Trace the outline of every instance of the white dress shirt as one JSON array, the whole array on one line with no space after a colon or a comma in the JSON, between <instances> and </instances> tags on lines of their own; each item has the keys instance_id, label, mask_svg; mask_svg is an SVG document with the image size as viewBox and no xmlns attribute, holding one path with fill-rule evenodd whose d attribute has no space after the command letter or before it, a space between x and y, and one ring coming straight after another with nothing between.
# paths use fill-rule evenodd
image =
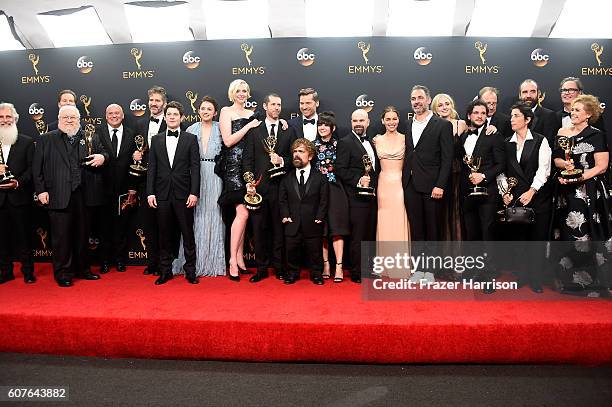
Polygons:
<instances>
[{"instance_id":1,"label":"white dress shirt","mask_svg":"<svg viewBox=\"0 0 612 407\"><path fill-rule=\"evenodd\" d=\"M161 124L164 119L164 115L162 114L158 116L152 116L157 119L158 119L158 123L157 123L153 121L149 121L148 134L148 144L150 147L151 143L151 140L153 136L159 133L159 130L161 126Z\"/></svg>"},{"instance_id":2,"label":"white dress shirt","mask_svg":"<svg viewBox=\"0 0 612 407\"><path fill-rule=\"evenodd\" d=\"M116 127L117 133L116 132L117 140L117 150L115 154L116 158L119 154L119 153L121 146L123 130L123 125L121 124L117 129ZM113 130L116 130L112 126L108 125L108 129L111 141L111 145L112 144Z\"/></svg>"},{"instance_id":3,"label":"white dress shirt","mask_svg":"<svg viewBox=\"0 0 612 407\"><path fill-rule=\"evenodd\" d=\"M479 132L476 134L472 134L468 135L466 139L464 144L464 148L466 152L467 155L473 155L474 150L478 140L482 127L477 130Z\"/></svg>"},{"instance_id":4,"label":"white dress shirt","mask_svg":"<svg viewBox=\"0 0 612 407\"><path fill-rule=\"evenodd\" d=\"M366 151L370 158L372 165L372 170L374 171L376 170L375 165L375 154L372 146L368 139L364 139L364 141L361 141L361 138L353 131L352 133L358 140L363 146L366 150Z\"/></svg>"},{"instance_id":5,"label":"white dress shirt","mask_svg":"<svg viewBox=\"0 0 612 407\"><path fill-rule=\"evenodd\" d=\"M170 164L171 167L173 167L173 163L177 146L179 138L179 137L172 137L174 136L169 137L167 136L168 130L166 130L166 146L168 157ZM180 128L176 129L177 132L178 130L180 136Z\"/></svg>"},{"instance_id":6,"label":"white dress shirt","mask_svg":"<svg viewBox=\"0 0 612 407\"><path fill-rule=\"evenodd\" d=\"M563 117L562 118L562 128L572 128L571 115L568 115ZM566 110L562 110L563 113Z\"/></svg>"},{"instance_id":7,"label":"white dress shirt","mask_svg":"<svg viewBox=\"0 0 612 407\"><path fill-rule=\"evenodd\" d=\"M265 123L267 131L267 135L271 134L270 133L271 125L274 124L274 134L277 135L278 135L278 133L279 121L273 122L266 118L265 121Z\"/></svg>"},{"instance_id":8,"label":"white dress shirt","mask_svg":"<svg viewBox=\"0 0 612 407\"><path fill-rule=\"evenodd\" d=\"M3 142L2 147L2 152L5 165L8 161L9 155L11 147L11 145L5 144Z\"/></svg>"},{"instance_id":9,"label":"white dress shirt","mask_svg":"<svg viewBox=\"0 0 612 407\"><path fill-rule=\"evenodd\" d=\"M416 115L413 120L411 128L412 130L412 137L413 145L415 148L418 143L426 126L433 115L433 111L432 113L431 110L424 120L420 121L416 119Z\"/></svg>"},{"instance_id":10,"label":"white dress shirt","mask_svg":"<svg viewBox=\"0 0 612 407\"><path fill-rule=\"evenodd\" d=\"M307 182L310 174L311 168L311 166L309 162L305 167L301 168L296 168L295 174L299 185L300 181L300 175L302 170L304 170L304 186Z\"/></svg>"},{"instance_id":11,"label":"white dress shirt","mask_svg":"<svg viewBox=\"0 0 612 407\"><path fill-rule=\"evenodd\" d=\"M303 120L306 119L302 114L302 122L304 137L309 140L309 141L314 142L315 138L316 138L317 132L318 114L316 112L311 118L306 120L310 120L314 119L316 123L312 124L303 124Z\"/></svg>"}]
</instances>

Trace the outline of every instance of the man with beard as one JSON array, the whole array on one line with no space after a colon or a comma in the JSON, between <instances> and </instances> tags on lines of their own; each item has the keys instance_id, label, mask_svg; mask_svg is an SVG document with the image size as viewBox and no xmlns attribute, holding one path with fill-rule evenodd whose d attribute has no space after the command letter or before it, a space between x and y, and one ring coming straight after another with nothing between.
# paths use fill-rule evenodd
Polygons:
<instances>
[{"instance_id":1,"label":"man with beard","mask_svg":"<svg viewBox=\"0 0 612 407\"><path fill-rule=\"evenodd\" d=\"M0 235L0 284L14 279L12 259L16 257L21 261L21 271L26 283L35 283L33 260L31 255L30 236L30 222L32 195L32 173L31 168L34 151L34 145L31 138L22 134L18 134L17 123L19 116L13 105L9 103L0 103L0 179L5 178L11 173L13 178L0 184L0 224L2 228Z\"/></svg>"},{"instance_id":2,"label":"man with beard","mask_svg":"<svg viewBox=\"0 0 612 407\"><path fill-rule=\"evenodd\" d=\"M487 104L489 110L487 120L486 127L494 126L497 132L506 137L510 137L513 133L511 129L509 116L497 110L498 106L499 91L495 87L487 86L479 90L479 98Z\"/></svg>"},{"instance_id":3,"label":"man with beard","mask_svg":"<svg viewBox=\"0 0 612 407\"><path fill-rule=\"evenodd\" d=\"M60 108L67 105L76 106L77 97L75 92L69 89L65 89L58 92L57 102L58 108ZM50 123L47 128L47 132L48 131L58 130L58 122L57 120Z\"/></svg>"},{"instance_id":4,"label":"man with beard","mask_svg":"<svg viewBox=\"0 0 612 407\"><path fill-rule=\"evenodd\" d=\"M87 246L89 229L86 205L93 205L100 200L105 191L101 175L89 172L84 167L95 169L103 165L108 158L108 154L104 150L97 135L93 134L91 142L92 154L89 154L87 143L80 128L80 112L75 106L68 105L60 108L58 116L58 129L50 132L38 142L34 155L33 168L34 188L40 203L48 209L50 225L53 266L55 279L60 287L71 287L73 277L96 281L100 276L91 272L87 257Z\"/></svg>"},{"instance_id":5,"label":"man with beard","mask_svg":"<svg viewBox=\"0 0 612 407\"><path fill-rule=\"evenodd\" d=\"M279 95L273 93L264 97L263 106L266 113L266 118L259 126L250 130L246 137L246 143L243 154L243 173L252 173L255 179L262 177L261 181L256 187L249 183L246 190L250 193L258 193L262 196L263 200L260 208L250 213L255 241L255 258L257 266L257 273L250 278L250 282L257 282L268 277L268 266L273 266L277 279L283 279L283 230L279 210L278 189L282 174L272 177L269 171L274 167L280 168L282 173L289 172L291 160L291 144L296 139L293 127L283 130L279 119L282 101ZM276 140L273 152L266 151L266 139Z\"/></svg>"},{"instance_id":6,"label":"man with beard","mask_svg":"<svg viewBox=\"0 0 612 407\"><path fill-rule=\"evenodd\" d=\"M532 110L535 116L530 128L532 132L536 132L545 136L549 144L554 151L556 143L555 138L560 127L555 114L553 111L539 105L538 100L541 95L538 85L533 79L526 79L520 84L519 91L519 96L520 100L529 106Z\"/></svg>"},{"instance_id":7,"label":"man with beard","mask_svg":"<svg viewBox=\"0 0 612 407\"><path fill-rule=\"evenodd\" d=\"M315 148L312 142L304 138L299 138L293 142L291 149L293 156L292 162L295 170L288 173L281 182L279 192L279 198L280 212L284 226L287 266L287 274L284 280L284 284L293 284L299 279L300 263L300 254L304 248L311 266L311 281L317 285L323 285L322 273L323 265L322 243L323 235L323 223L327 216L329 188L326 178L318 171L312 168L311 161L315 153Z\"/></svg>"},{"instance_id":8,"label":"man with beard","mask_svg":"<svg viewBox=\"0 0 612 407\"><path fill-rule=\"evenodd\" d=\"M299 90L299 108L302 115L294 118L289 121L288 124L295 129L296 137L301 138L305 138L310 141L313 142L317 134L317 109L319 106L319 99L317 91L312 88L307 88Z\"/></svg>"},{"instance_id":9,"label":"man with beard","mask_svg":"<svg viewBox=\"0 0 612 407\"><path fill-rule=\"evenodd\" d=\"M373 144L367 134L369 123L368 113L362 109L357 109L352 113L351 120L352 132L338 141L337 148L336 168L338 177L345 187L349 203L350 216L351 238L349 249L349 255L351 262L351 282L361 283L361 241L376 241L377 202L375 197L359 194L359 187L372 187L375 191L377 184L377 172L380 166ZM369 159L372 165L371 171L367 175L365 171L364 159Z\"/></svg>"}]
</instances>

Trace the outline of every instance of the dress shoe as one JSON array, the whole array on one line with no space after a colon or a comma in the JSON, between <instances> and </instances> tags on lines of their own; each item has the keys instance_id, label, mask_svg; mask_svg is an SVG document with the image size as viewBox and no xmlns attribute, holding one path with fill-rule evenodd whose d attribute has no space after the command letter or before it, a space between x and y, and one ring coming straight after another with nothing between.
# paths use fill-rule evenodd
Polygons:
<instances>
[{"instance_id":1,"label":"dress shoe","mask_svg":"<svg viewBox=\"0 0 612 407\"><path fill-rule=\"evenodd\" d=\"M27 284L31 284L36 282L36 280L35 275L27 273L29 274L24 274L23 279L24 277L24 282Z\"/></svg>"},{"instance_id":2,"label":"dress shoe","mask_svg":"<svg viewBox=\"0 0 612 407\"><path fill-rule=\"evenodd\" d=\"M101 267L100 270L100 274L105 274L109 272L110 271L110 267L109 263L105 262L104 262Z\"/></svg>"},{"instance_id":3,"label":"dress shoe","mask_svg":"<svg viewBox=\"0 0 612 407\"><path fill-rule=\"evenodd\" d=\"M63 280L58 280L57 283L59 287L71 287L73 284L71 280L67 279L61 279Z\"/></svg>"},{"instance_id":4,"label":"dress shoe","mask_svg":"<svg viewBox=\"0 0 612 407\"><path fill-rule=\"evenodd\" d=\"M251 283L255 283L260 281L268 277L267 272L266 274L258 272L256 274L252 276L249 280Z\"/></svg>"},{"instance_id":5,"label":"dress shoe","mask_svg":"<svg viewBox=\"0 0 612 407\"><path fill-rule=\"evenodd\" d=\"M285 273L281 271L277 270L276 269L275 275L276 279L280 280L284 280L285 278Z\"/></svg>"},{"instance_id":6,"label":"dress shoe","mask_svg":"<svg viewBox=\"0 0 612 407\"><path fill-rule=\"evenodd\" d=\"M285 277L284 282L284 284L288 285L293 284L297 281L296 280L294 277Z\"/></svg>"},{"instance_id":7,"label":"dress shoe","mask_svg":"<svg viewBox=\"0 0 612 407\"><path fill-rule=\"evenodd\" d=\"M361 284L361 277L359 276L351 276L350 280L354 283Z\"/></svg>"},{"instance_id":8,"label":"dress shoe","mask_svg":"<svg viewBox=\"0 0 612 407\"><path fill-rule=\"evenodd\" d=\"M143 274L146 275L158 275L158 272L157 268L149 266L147 266L144 270Z\"/></svg>"},{"instance_id":9,"label":"dress shoe","mask_svg":"<svg viewBox=\"0 0 612 407\"><path fill-rule=\"evenodd\" d=\"M95 273L89 272L87 273L83 273L81 277L82 279L89 280L98 280L100 279L100 275Z\"/></svg>"},{"instance_id":10,"label":"dress shoe","mask_svg":"<svg viewBox=\"0 0 612 407\"><path fill-rule=\"evenodd\" d=\"M312 278L312 282L316 285L323 285L324 283L323 278L321 276L317 276Z\"/></svg>"},{"instance_id":11,"label":"dress shoe","mask_svg":"<svg viewBox=\"0 0 612 407\"><path fill-rule=\"evenodd\" d=\"M159 278L155 281L155 285L160 285L164 284L173 278L174 277L170 274L162 274L164 275L160 275Z\"/></svg>"},{"instance_id":12,"label":"dress shoe","mask_svg":"<svg viewBox=\"0 0 612 407\"><path fill-rule=\"evenodd\" d=\"M536 293L540 294L543 293L543 289L541 285L539 284L530 284L530 287L533 292Z\"/></svg>"},{"instance_id":13,"label":"dress shoe","mask_svg":"<svg viewBox=\"0 0 612 407\"><path fill-rule=\"evenodd\" d=\"M199 284L199 281L197 276L187 276L186 279L190 284Z\"/></svg>"},{"instance_id":14,"label":"dress shoe","mask_svg":"<svg viewBox=\"0 0 612 407\"><path fill-rule=\"evenodd\" d=\"M126 270L126 265L122 262L117 262L117 266L116 267L118 272L125 272Z\"/></svg>"}]
</instances>

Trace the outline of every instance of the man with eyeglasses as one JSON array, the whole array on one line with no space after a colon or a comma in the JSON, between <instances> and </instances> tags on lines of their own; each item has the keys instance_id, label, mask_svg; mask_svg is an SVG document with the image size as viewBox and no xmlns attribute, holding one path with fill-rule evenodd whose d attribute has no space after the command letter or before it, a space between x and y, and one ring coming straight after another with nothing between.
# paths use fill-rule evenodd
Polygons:
<instances>
[{"instance_id":1,"label":"man with eyeglasses","mask_svg":"<svg viewBox=\"0 0 612 407\"><path fill-rule=\"evenodd\" d=\"M511 137L513 133L511 129L509 116L497 110L498 104L499 92L497 88L489 86L486 86L479 90L479 98L487 104L488 110L488 115L486 125L485 127L494 126L498 132L504 136L504 138Z\"/></svg>"},{"instance_id":2,"label":"man with eyeglasses","mask_svg":"<svg viewBox=\"0 0 612 407\"><path fill-rule=\"evenodd\" d=\"M33 168L34 187L39 201L48 211L51 235L52 257L55 279L60 287L70 287L74 277L90 280L100 279L99 275L91 272L87 256L87 249L89 229L87 206L95 206L105 201L105 187L102 181L103 175L98 169L108 160L108 154L104 149L97 134L93 134L91 141L91 151L80 127L80 112L75 106L67 105L60 108L58 118L58 129L50 132L38 142L34 153Z\"/></svg>"},{"instance_id":3,"label":"man with eyeglasses","mask_svg":"<svg viewBox=\"0 0 612 407\"><path fill-rule=\"evenodd\" d=\"M564 108L556 112L557 117L559 121L559 125L564 128L572 127L570 114L571 110L571 105L575 98L584 93L583 92L584 88L581 80L576 77L566 77L561 81L559 90L563 107ZM600 116L596 122L591 125L604 132L606 131L603 116Z\"/></svg>"}]
</instances>

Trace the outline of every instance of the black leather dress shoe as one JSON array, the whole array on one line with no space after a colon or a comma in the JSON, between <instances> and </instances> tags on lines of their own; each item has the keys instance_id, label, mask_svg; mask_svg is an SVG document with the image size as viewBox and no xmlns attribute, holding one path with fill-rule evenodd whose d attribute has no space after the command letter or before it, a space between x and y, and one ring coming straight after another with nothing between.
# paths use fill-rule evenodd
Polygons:
<instances>
[{"instance_id":1,"label":"black leather dress shoe","mask_svg":"<svg viewBox=\"0 0 612 407\"><path fill-rule=\"evenodd\" d=\"M354 283L360 284L361 282L361 277L359 276L352 276L351 275L350 280Z\"/></svg>"},{"instance_id":2,"label":"black leather dress shoe","mask_svg":"<svg viewBox=\"0 0 612 407\"><path fill-rule=\"evenodd\" d=\"M276 279L280 280L284 280L285 278L285 274L281 272L278 272L278 270L275 274Z\"/></svg>"},{"instance_id":3,"label":"black leather dress shoe","mask_svg":"<svg viewBox=\"0 0 612 407\"><path fill-rule=\"evenodd\" d=\"M199 281L197 276L187 276L186 279L188 283L193 284L199 284Z\"/></svg>"},{"instance_id":4,"label":"black leather dress shoe","mask_svg":"<svg viewBox=\"0 0 612 407\"><path fill-rule=\"evenodd\" d=\"M164 284L173 278L173 276L171 275L162 275L155 281L155 285L160 285Z\"/></svg>"},{"instance_id":5,"label":"black leather dress shoe","mask_svg":"<svg viewBox=\"0 0 612 407\"><path fill-rule=\"evenodd\" d=\"M126 266L125 264L121 262L117 262L117 266L116 267L118 272L125 272L126 270Z\"/></svg>"},{"instance_id":6,"label":"black leather dress shoe","mask_svg":"<svg viewBox=\"0 0 612 407\"><path fill-rule=\"evenodd\" d=\"M31 284L36 282L36 279L34 275L32 274L24 274L23 279L24 277L24 282L27 284Z\"/></svg>"},{"instance_id":7,"label":"black leather dress shoe","mask_svg":"<svg viewBox=\"0 0 612 407\"><path fill-rule=\"evenodd\" d=\"M90 272L88 273L83 273L81 277L82 279L89 280L98 280L101 278L100 275L95 273Z\"/></svg>"},{"instance_id":8,"label":"black leather dress shoe","mask_svg":"<svg viewBox=\"0 0 612 407\"><path fill-rule=\"evenodd\" d=\"M72 281L67 279L62 279L64 280L58 280L57 283L59 287L70 287L73 285Z\"/></svg>"},{"instance_id":9,"label":"black leather dress shoe","mask_svg":"<svg viewBox=\"0 0 612 407\"><path fill-rule=\"evenodd\" d=\"M312 282L316 285L323 285L324 283L322 277L314 277L312 280Z\"/></svg>"},{"instance_id":10,"label":"black leather dress shoe","mask_svg":"<svg viewBox=\"0 0 612 407\"><path fill-rule=\"evenodd\" d=\"M110 267L109 263L105 262L101 265L100 272L100 274L105 274L109 272L110 271Z\"/></svg>"},{"instance_id":11,"label":"black leather dress shoe","mask_svg":"<svg viewBox=\"0 0 612 407\"><path fill-rule=\"evenodd\" d=\"M256 274L251 277L250 278L249 280L251 283L255 283L260 281L268 277L268 275L266 274L261 273L257 272Z\"/></svg>"},{"instance_id":12,"label":"black leather dress shoe","mask_svg":"<svg viewBox=\"0 0 612 407\"><path fill-rule=\"evenodd\" d=\"M296 282L296 279L292 277L285 277L284 280L284 284L288 285L293 284Z\"/></svg>"}]
</instances>

